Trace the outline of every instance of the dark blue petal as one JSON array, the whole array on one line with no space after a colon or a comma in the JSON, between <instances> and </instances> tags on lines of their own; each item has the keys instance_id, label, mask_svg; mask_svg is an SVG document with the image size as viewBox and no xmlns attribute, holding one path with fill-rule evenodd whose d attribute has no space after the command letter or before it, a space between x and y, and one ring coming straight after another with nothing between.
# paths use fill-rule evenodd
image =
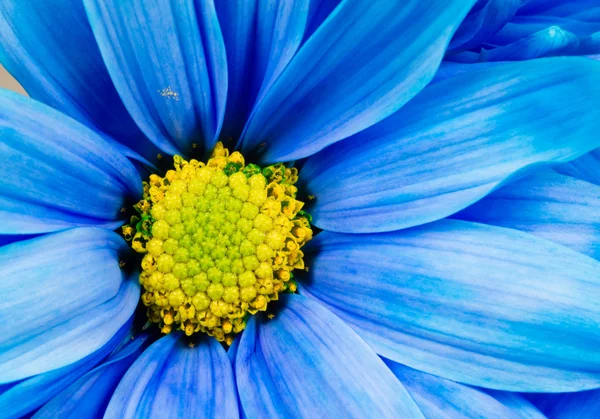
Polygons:
<instances>
[{"instance_id":1,"label":"dark blue petal","mask_svg":"<svg viewBox=\"0 0 600 419\"><path fill-rule=\"evenodd\" d=\"M471 206L453 216L454 218L521 230L563 245L600 260L600 186L549 171L519 181L498 190Z\"/></svg>"},{"instance_id":2,"label":"dark blue petal","mask_svg":"<svg viewBox=\"0 0 600 419\"><path fill-rule=\"evenodd\" d=\"M534 394L529 396L533 403L546 415L548 419L587 419L600 417L600 390L558 394Z\"/></svg>"},{"instance_id":3,"label":"dark blue petal","mask_svg":"<svg viewBox=\"0 0 600 419\"><path fill-rule=\"evenodd\" d=\"M290 1L286 0L252 1L245 0L217 1L216 6L227 52L229 84L226 113L222 136L225 141L238 139L256 100L260 100L290 61L299 47L304 35L309 11L309 0Z\"/></svg>"},{"instance_id":4,"label":"dark blue petal","mask_svg":"<svg viewBox=\"0 0 600 419\"><path fill-rule=\"evenodd\" d=\"M477 3L461 24L454 35L448 49L448 53L464 50L478 45L504 26L515 14L521 5L522 0L484 0Z\"/></svg>"},{"instance_id":5,"label":"dark blue petal","mask_svg":"<svg viewBox=\"0 0 600 419\"><path fill-rule=\"evenodd\" d=\"M31 97L57 109L87 125L98 128L150 159L156 157L156 148L144 136L128 114L111 81L95 41L83 7L80 3L69 0L5 0L0 3L0 61L21 84Z\"/></svg>"},{"instance_id":6,"label":"dark blue petal","mask_svg":"<svg viewBox=\"0 0 600 419\"><path fill-rule=\"evenodd\" d=\"M261 321L252 316L241 338L235 359L235 371L239 397L246 417L298 417L309 418L330 416L339 417L422 417L417 406L401 384L365 342L336 316L319 304L298 295L286 295L281 297L285 306L271 321Z\"/></svg>"},{"instance_id":7,"label":"dark blue petal","mask_svg":"<svg viewBox=\"0 0 600 419\"><path fill-rule=\"evenodd\" d=\"M168 0L157 0L150 8L144 0L125 2L114 0L85 0L84 4L99 47L114 84L130 114L144 133L162 150L171 154L180 154L190 152L195 144L211 149L220 131L225 109L227 90L227 64L223 40L212 0L187 0L172 2Z\"/></svg>"},{"instance_id":8,"label":"dark blue petal","mask_svg":"<svg viewBox=\"0 0 600 419\"><path fill-rule=\"evenodd\" d=\"M102 418L112 395L124 374L145 348L148 337L144 335L139 335L97 367L86 374L57 395L32 416L37 419L46 418Z\"/></svg>"},{"instance_id":9,"label":"dark blue petal","mask_svg":"<svg viewBox=\"0 0 600 419\"><path fill-rule=\"evenodd\" d=\"M93 131L58 112L36 101L8 91L0 91L0 234L32 234L61 230L75 226L95 225L113 229L122 224L120 210L128 202L138 200L142 192L142 186L138 173L133 165Z\"/></svg>"},{"instance_id":10,"label":"dark blue petal","mask_svg":"<svg viewBox=\"0 0 600 419\"><path fill-rule=\"evenodd\" d=\"M519 231L463 221L445 220L416 228L386 234L352 235L322 232L311 243L315 254L307 277L302 280L306 290L356 329L378 354L415 369L456 381L488 388L513 391L575 391L600 387L600 354L597 349L600 342L600 307L597 296L600 292L600 262L559 245Z\"/></svg>"},{"instance_id":11,"label":"dark blue petal","mask_svg":"<svg viewBox=\"0 0 600 419\"><path fill-rule=\"evenodd\" d=\"M507 45L515 42L553 26L561 27L561 29L572 33L578 37L584 37L596 32L600 31L600 20L596 22L587 22L575 19L551 16L517 16L499 31L488 39L488 43L495 46Z\"/></svg>"},{"instance_id":12,"label":"dark blue petal","mask_svg":"<svg viewBox=\"0 0 600 419\"><path fill-rule=\"evenodd\" d=\"M127 279L119 266L120 258L128 247L122 238L115 233L100 229L82 228L11 244L0 248L0 293L3 297L0 306L0 383L8 383L68 365L97 350L110 340L130 317L135 309L139 298L139 285L136 278Z\"/></svg>"},{"instance_id":13,"label":"dark blue petal","mask_svg":"<svg viewBox=\"0 0 600 419\"><path fill-rule=\"evenodd\" d=\"M235 384L231 364L224 349L219 342L212 338L207 338L194 345L188 345L181 337L179 333L173 333L162 338L148 348L134 363L124 376L116 390L107 408L105 417L113 418L152 417L178 418L182 417L233 418L239 417Z\"/></svg>"},{"instance_id":14,"label":"dark blue petal","mask_svg":"<svg viewBox=\"0 0 600 419\"><path fill-rule=\"evenodd\" d=\"M301 48L277 80L254 109L244 132L242 148L246 153L257 151L263 154L261 160L267 162L292 160L310 155L331 144L366 128L390 115L414 96L431 80L438 66L449 38L475 0L449 1L433 1L345 0L331 13L327 19Z\"/></svg>"},{"instance_id":15,"label":"dark blue petal","mask_svg":"<svg viewBox=\"0 0 600 419\"><path fill-rule=\"evenodd\" d=\"M0 386L0 409L3 418L19 418L33 411L73 383L105 358L127 337L131 328L131 318L125 324L108 342L95 352L76 362L67 366L40 374L11 384Z\"/></svg>"},{"instance_id":16,"label":"dark blue petal","mask_svg":"<svg viewBox=\"0 0 600 419\"><path fill-rule=\"evenodd\" d=\"M484 418L523 419L527 418L534 419L546 419L539 411L535 414L535 408L529 405L520 406L516 405L505 405L486 393L471 387L425 373L420 372L389 360L385 360L386 364L404 385L421 410L426 418ZM526 416L521 413L526 410L533 411L532 415Z\"/></svg>"},{"instance_id":17,"label":"dark blue petal","mask_svg":"<svg viewBox=\"0 0 600 419\"><path fill-rule=\"evenodd\" d=\"M499 65L461 75L430 86L400 111L375 126L329 148L307 160L301 173L310 193L316 196L315 205L308 208L317 226L327 230L350 232L374 232L395 230L421 224L445 217L475 202L517 174L522 175L541 163L569 161L600 145L600 120L595 109L600 105L600 63L582 58L554 58Z\"/></svg>"}]
</instances>

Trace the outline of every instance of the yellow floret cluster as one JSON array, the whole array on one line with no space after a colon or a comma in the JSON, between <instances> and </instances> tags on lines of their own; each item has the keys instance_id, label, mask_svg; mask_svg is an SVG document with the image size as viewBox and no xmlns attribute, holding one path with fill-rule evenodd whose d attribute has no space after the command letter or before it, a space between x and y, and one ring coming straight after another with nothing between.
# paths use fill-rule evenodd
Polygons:
<instances>
[{"instance_id":1,"label":"yellow floret cluster","mask_svg":"<svg viewBox=\"0 0 600 419\"><path fill-rule=\"evenodd\" d=\"M279 292L296 290L292 270L304 268L302 247L312 236L308 215L301 211L304 204L296 199L297 170L280 164L262 169L255 165L246 165L243 157L238 151L231 154L219 142L207 164L195 160L187 161L175 155L174 170L169 170L163 178L153 174L144 185L144 197L135 207L141 215L123 228L124 236L132 241L132 247L143 255L140 282L143 287L142 302L148 309L149 320L160 325L164 334L179 328L189 336L196 332L203 332L228 343L245 327L247 315L266 310L269 301L278 299Z\"/></svg>"}]
</instances>

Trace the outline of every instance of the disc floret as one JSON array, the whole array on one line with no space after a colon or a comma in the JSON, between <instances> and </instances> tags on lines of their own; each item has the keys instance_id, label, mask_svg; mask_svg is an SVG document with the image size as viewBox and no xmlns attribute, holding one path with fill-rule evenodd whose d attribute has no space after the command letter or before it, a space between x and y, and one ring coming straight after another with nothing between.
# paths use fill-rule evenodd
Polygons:
<instances>
[{"instance_id":1,"label":"disc floret","mask_svg":"<svg viewBox=\"0 0 600 419\"><path fill-rule=\"evenodd\" d=\"M174 156L174 169L167 172L164 177L153 175L144 184L144 197L135 207L139 213L123 230L124 236L131 239L133 249L142 254L140 282L143 287L142 298L151 322L158 323L164 333L181 328L188 336L203 331L221 341L231 342L234 335L245 328L247 316L267 309L268 301L277 300L280 292L297 290L293 275L293 269L304 269L302 246L313 237L308 215L302 211L303 202L296 200L298 171L280 164L264 167L246 163L239 152L230 153L219 142L207 164L194 160L187 161L178 156Z\"/></svg>"}]
</instances>

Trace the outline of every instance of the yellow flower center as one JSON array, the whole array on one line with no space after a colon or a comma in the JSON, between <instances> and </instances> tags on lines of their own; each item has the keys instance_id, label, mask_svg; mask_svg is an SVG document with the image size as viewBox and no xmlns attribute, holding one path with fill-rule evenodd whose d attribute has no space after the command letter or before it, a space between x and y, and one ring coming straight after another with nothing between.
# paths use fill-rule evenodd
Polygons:
<instances>
[{"instance_id":1,"label":"yellow flower center","mask_svg":"<svg viewBox=\"0 0 600 419\"><path fill-rule=\"evenodd\" d=\"M133 249L144 254L141 265L140 283L143 287L142 299L151 322L158 323L164 334L179 328L189 336L196 332L203 332L230 344L234 336L245 328L247 315L266 310L269 301L277 300L280 292L297 290L292 271L304 268L302 246L313 237L308 215L301 211L304 204L296 199L297 170L280 164L262 168L251 164L247 165L239 152L230 153L219 142L207 164L195 160L187 161L178 156L174 156L174 170L169 170L163 178L153 174L144 185L144 197L135 207L140 214L123 227L124 236L131 240Z\"/></svg>"}]
</instances>

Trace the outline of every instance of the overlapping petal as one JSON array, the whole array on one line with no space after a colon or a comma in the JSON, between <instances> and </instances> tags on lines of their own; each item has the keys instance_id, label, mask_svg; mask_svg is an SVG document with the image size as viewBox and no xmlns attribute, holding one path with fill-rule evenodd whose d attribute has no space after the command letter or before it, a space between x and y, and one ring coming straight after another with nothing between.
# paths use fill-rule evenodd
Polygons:
<instances>
[{"instance_id":1,"label":"overlapping petal","mask_svg":"<svg viewBox=\"0 0 600 419\"><path fill-rule=\"evenodd\" d=\"M592 60L567 57L496 65L433 84L401 110L380 123L307 159L300 175L311 194L316 196L315 204L309 209L317 226L324 229L345 232L372 232L389 231L421 224L445 217L475 202L517 174L521 175L543 162L566 162L598 147L600 126L595 104L600 105L600 64Z\"/></svg>"},{"instance_id":2,"label":"overlapping petal","mask_svg":"<svg viewBox=\"0 0 600 419\"><path fill-rule=\"evenodd\" d=\"M600 186L553 172L547 171L521 180L496 191L480 201L453 216L454 218L521 230L563 245L600 260Z\"/></svg>"},{"instance_id":3,"label":"overlapping petal","mask_svg":"<svg viewBox=\"0 0 600 419\"><path fill-rule=\"evenodd\" d=\"M105 417L125 418L150 417L154 418L167 417L200 417L233 418L239 417L232 366L225 351L219 342L214 339L206 339L195 345L190 346L180 338L181 333L172 333L160 339L148 348L135 362L127 372L119 384L107 408Z\"/></svg>"},{"instance_id":4,"label":"overlapping petal","mask_svg":"<svg viewBox=\"0 0 600 419\"><path fill-rule=\"evenodd\" d=\"M366 128L383 119L398 109L419 92L433 77L451 35L474 1L429 1L344 0L330 15L301 48L253 111L242 137L241 149L246 153L259 152L263 162L286 161L308 156L331 144Z\"/></svg>"},{"instance_id":5,"label":"overlapping petal","mask_svg":"<svg viewBox=\"0 0 600 419\"><path fill-rule=\"evenodd\" d=\"M297 295L287 295L282 297L285 307L270 321L262 321L254 316L250 319L237 348L235 356L235 369L238 391L244 415L248 417L300 417L311 418L316 416L331 415L343 417L422 417L418 408L403 386L363 340L337 317L319 304Z\"/></svg>"},{"instance_id":6,"label":"overlapping petal","mask_svg":"<svg viewBox=\"0 0 600 419\"><path fill-rule=\"evenodd\" d=\"M548 419L583 419L600 417L600 390L589 391L573 393L553 394L534 394L529 396L533 403L545 414Z\"/></svg>"},{"instance_id":7,"label":"overlapping petal","mask_svg":"<svg viewBox=\"0 0 600 419\"><path fill-rule=\"evenodd\" d=\"M600 262L559 245L515 230L460 221L447 220L393 233L367 235L352 235L323 232L311 242L315 253L308 276L302 282L305 289L348 323L382 356L416 369L456 381L488 388L515 391L574 391L600 387L600 356L597 349L600 338L600 305L597 296L600 291Z\"/></svg>"},{"instance_id":8,"label":"overlapping petal","mask_svg":"<svg viewBox=\"0 0 600 419\"><path fill-rule=\"evenodd\" d=\"M142 352L146 345L148 335L140 335L127 343L100 365L87 373L53 398L34 414L33 418L39 419L44 418L70 417L75 418L102 418L113 393L126 371Z\"/></svg>"},{"instance_id":9,"label":"overlapping petal","mask_svg":"<svg viewBox=\"0 0 600 419\"><path fill-rule=\"evenodd\" d=\"M149 159L156 157L156 148L143 135L126 110L111 81L95 41L82 4L68 0L5 0L0 5L0 62L20 83L31 97L52 107L87 125L100 129Z\"/></svg>"},{"instance_id":10,"label":"overlapping petal","mask_svg":"<svg viewBox=\"0 0 600 419\"><path fill-rule=\"evenodd\" d=\"M97 134L88 128L40 103L17 94L5 91L0 93L0 208L0 234L32 234L61 230L74 226L96 225L114 229L123 222L120 210L130 201L135 202L141 195L141 182L135 167Z\"/></svg>"},{"instance_id":11,"label":"overlapping petal","mask_svg":"<svg viewBox=\"0 0 600 419\"><path fill-rule=\"evenodd\" d=\"M130 114L144 133L162 150L171 154L188 153L196 145L211 150L220 131L223 120L227 90L227 66L225 49L214 5L212 0L156 1L150 8L144 0L125 2L114 0L84 0L86 11L99 47L114 84Z\"/></svg>"},{"instance_id":12,"label":"overlapping petal","mask_svg":"<svg viewBox=\"0 0 600 419\"><path fill-rule=\"evenodd\" d=\"M8 383L69 365L96 351L109 341L133 314L139 298L139 285L136 279L127 279L118 262L126 250L126 243L116 233L94 228L80 228L11 244L0 248L0 287L3 298L0 307L0 383Z\"/></svg>"},{"instance_id":13,"label":"overlapping petal","mask_svg":"<svg viewBox=\"0 0 600 419\"><path fill-rule=\"evenodd\" d=\"M439 418L446 417L450 418L523 419L546 419L541 413L525 399L520 396L516 395L505 404L482 391L471 387L415 370L389 360L385 360L386 364L404 385L421 410L426 418ZM517 399L522 405L516 404ZM528 415L523 414L528 411Z\"/></svg>"}]
</instances>

